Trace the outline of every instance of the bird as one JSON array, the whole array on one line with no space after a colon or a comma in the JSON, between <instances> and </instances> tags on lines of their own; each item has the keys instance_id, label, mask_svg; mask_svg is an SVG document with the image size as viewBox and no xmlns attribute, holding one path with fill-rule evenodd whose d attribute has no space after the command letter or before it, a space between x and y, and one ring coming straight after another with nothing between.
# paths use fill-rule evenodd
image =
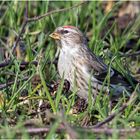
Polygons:
<instances>
[{"instance_id":1,"label":"bird","mask_svg":"<svg viewBox=\"0 0 140 140\"><path fill-rule=\"evenodd\" d=\"M105 79L108 74L109 70L109 66L103 62L103 61L100 57L95 55L90 49L88 46L88 43L87 38L78 27L68 25L66 26L57 27L49 36L55 40L57 47L58 62L57 65L58 72L61 78L63 78L69 81L70 83L70 90L73 91L76 89L76 94L81 98L88 100L89 96L89 83L92 95L93 93L93 97L97 95L98 95L101 90L105 92L109 93L112 91L114 96L118 96L126 91L131 91L132 89L132 85L127 78L126 78L119 72L113 68L111 66L110 71L110 82L109 86L106 84L104 84ZM132 78L135 84L137 84L136 80Z\"/></svg>"}]
</instances>

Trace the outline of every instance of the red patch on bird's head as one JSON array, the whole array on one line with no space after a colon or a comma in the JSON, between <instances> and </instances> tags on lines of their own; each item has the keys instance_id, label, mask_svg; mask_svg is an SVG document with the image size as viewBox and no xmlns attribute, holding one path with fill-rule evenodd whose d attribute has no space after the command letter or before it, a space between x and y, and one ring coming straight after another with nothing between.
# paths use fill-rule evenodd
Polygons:
<instances>
[{"instance_id":1,"label":"red patch on bird's head","mask_svg":"<svg viewBox=\"0 0 140 140\"><path fill-rule=\"evenodd\" d=\"M71 26L63 26L63 28L75 28L77 27Z\"/></svg>"}]
</instances>

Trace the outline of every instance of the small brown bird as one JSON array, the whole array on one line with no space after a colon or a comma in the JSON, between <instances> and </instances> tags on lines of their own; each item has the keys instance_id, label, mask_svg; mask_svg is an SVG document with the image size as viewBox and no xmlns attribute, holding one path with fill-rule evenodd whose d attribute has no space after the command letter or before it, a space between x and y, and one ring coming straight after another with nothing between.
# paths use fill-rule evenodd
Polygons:
<instances>
[{"instance_id":1,"label":"small brown bird","mask_svg":"<svg viewBox=\"0 0 140 140\"><path fill-rule=\"evenodd\" d=\"M64 79L68 80L70 83L70 90L74 90L75 87L77 87L77 95L87 100L88 98L89 83L91 82L92 95L96 95L101 89L106 92L110 92L112 91L114 95L120 95L124 90L131 91L131 86L127 80L127 79L123 77L120 73L112 68L110 70L110 84L109 88L106 83L104 87L103 85L104 81L108 73L108 66L99 58L93 53L91 51L88 47L87 40L86 38L81 31L77 28L73 26L62 26L64 27L59 27L49 36L56 40L58 51L59 49L58 64L58 71L61 77L61 79L64 75Z\"/></svg>"}]
</instances>

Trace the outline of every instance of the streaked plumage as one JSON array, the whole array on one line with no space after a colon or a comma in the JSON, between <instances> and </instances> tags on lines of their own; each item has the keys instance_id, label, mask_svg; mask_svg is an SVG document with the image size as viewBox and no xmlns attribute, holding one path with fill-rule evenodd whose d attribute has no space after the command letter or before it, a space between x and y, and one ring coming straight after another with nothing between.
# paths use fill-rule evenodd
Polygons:
<instances>
[{"instance_id":1,"label":"streaked plumage","mask_svg":"<svg viewBox=\"0 0 140 140\"><path fill-rule=\"evenodd\" d=\"M76 84L77 90L77 94L81 97L87 100L88 99L88 95L89 81L91 80L92 93L95 95L102 89L102 85L107 75L108 71L108 66L99 58L93 53L91 51L88 47L86 38L83 34L78 28L71 26L65 26L61 27L58 27L50 36L55 39L59 50L58 63L58 72L62 78L64 74L64 79L67 79L70 83L71 87L69 88L73 91ZM118 95L123 92L124 89L129 90L127 89L131 90L131 86L127 80L127 79L122 76L119 72L111 68L110 73L110 85L111 89L114 89L114 95ZM104 86L103 90L108 92L110 88L106 86Z\"/></svg>"}]
</instances>

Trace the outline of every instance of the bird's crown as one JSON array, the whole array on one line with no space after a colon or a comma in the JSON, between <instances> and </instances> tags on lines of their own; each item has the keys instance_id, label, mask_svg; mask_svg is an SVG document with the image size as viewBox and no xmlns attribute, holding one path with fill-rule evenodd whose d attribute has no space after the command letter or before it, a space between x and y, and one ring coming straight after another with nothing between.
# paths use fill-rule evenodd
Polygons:
<instances>
[{"instance_id":1,"label":"bird's crown","mask_svg":"<svg viewBox=\"0 0 140 140\"><path fill-rule=\"evenodd\" d=\"M62 27L64 28L68 28L72 29L77 28L75 26L67 25Z\"/></svg>"}]
</instances>

